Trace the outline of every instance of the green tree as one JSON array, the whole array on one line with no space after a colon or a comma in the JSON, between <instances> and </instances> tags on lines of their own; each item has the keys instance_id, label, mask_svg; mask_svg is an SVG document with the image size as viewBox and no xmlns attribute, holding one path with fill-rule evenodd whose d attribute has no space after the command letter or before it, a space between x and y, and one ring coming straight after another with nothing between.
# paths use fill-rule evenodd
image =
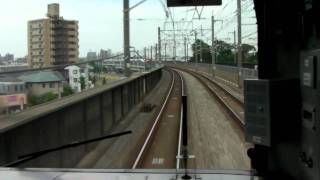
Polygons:
<instances>
[{"instance_id":1,"label":"green tree","mask_svg":"<svg viewBox=\"0 0 320 180\"><path fill-rule=\"evenodd\" d=\"M74 92L72 88L71 89L70 85L67 85L63 87L63 91L61 95L63 97L68 96L72 94L74 94Z\"/></svg>"},{"instance_id":2,"label":"green tree","mask_svg":"<svg viewBox=\"0 0 320 180\"><path fill-rule=\"evenodd\" d=\"M29 105L31 106L38 105L44 103L49 102L53 100L58 99L58 94L56 94L52 92L47 92L49 93L45 93L39 96L34 96L36 95L29 96Z\"/></svg>"},{"instance_id":3,"label":"green tree","mask_svg":"<svg viewBox=\"0 0 320 180\"><path fill-rule=\"evenodd\" d=\"M53 92L50 92L46 93L40 96L41 100L42 103L51 101L58 98L58 94L54 94Z\"/></svg>"},{"instance_id":4,"label":"green tree","mask_svg":"<svg viewBox=\"0 0 320 180\"><path fill-rule=\"evenodd\" d=\"M215 40L214 45L215 43L215 59L217 64L224 64L233 65L235 64L234 53L235 51L233 45L221 40ZM192 45L193 55L190 59L191 62L195 62L195 51L200 52L201 50L202 59L202 63L212 63L211 46L207 44L201 40L197 39ZM201 63L200 60L200 54L199 52L197 58L199 63Z\"/></svg>"},{"instance_id":5,"label":"green tree","mask_svg":"<svg viewBox=\"0 0 320 180\"><path fill-rule=\"evenodd\" d=\"M85 79L82 75L80 78L81 91L82 89L83 91L86 87Z\"/></svg>"},{"instance_id":6,"label":"green tree","mask_svg":"<svg viewBox=\"0 0 320 180\"><path fill-rule=\"evenodd\" d=\"M199 52L197 53L197 57L198 63L212 63L211 48L208 44L199 39L197 39L192 45L193 57L190 58L191 63L192 62L196 62L196 53L194 52ZM202 60L201 62L201 57L202 55ZM201 55L200 54L201 52Z\"/></svg>"},{"instance_id":7,"label":"green tree","mask_svg":"<svg viewBox=\"0 0 320 180\"><path fill-rule=\"evenodd\" d=\"M93 67L93 71L94 73L98 73L100 70L98 69L100 69L97 62L93 61L91 61L90 60L89 65Z\"/></svg>"},{"instance_id":8,"label":"green tree","mask_svg":"<svg viewBox=\"0 0 320 180\"><path fill-rule=\"evenodd\" d=\"M236 63L235 60L234 56L235 48L233 45L221 40L215 40L214 44L215 44L216 59L216 63L219 64L223 64L234 65Z\"/></svg>"},{"instance_id":9,"label":"green tree","mask_svg":"<svg viewBox=\"0 0 320 180\"><path fill-rule=\"evenodd\" d=\"M32 106L40 104L40 102L39 97L38 97L34 95L30 95L28 98L28 103L31 107Z\"/></svg>"},{"instance_id":10,"label":"green tree","mask_svg":"<svg viewBox=\"0 0 320 180\"><path fill-rule=\"evenodd\" d=\"M243 63L256 64L257 64L257 55L256 48L254 46L247 44L242 44L242 49Z\"/></svg>"}]
</instances>

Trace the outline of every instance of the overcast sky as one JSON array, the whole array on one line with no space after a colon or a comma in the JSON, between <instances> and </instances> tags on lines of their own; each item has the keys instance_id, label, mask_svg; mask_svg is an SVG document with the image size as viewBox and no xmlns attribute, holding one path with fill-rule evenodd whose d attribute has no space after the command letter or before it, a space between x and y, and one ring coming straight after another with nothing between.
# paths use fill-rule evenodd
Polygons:
<instances>
[{"instance_id":1,"label":"overcast sky","mask_svg":"<svg viewBox=\"0 0 320 180\"><path fill-rule=\"evenodd\" d=\"M27 55L27 21L34 19L44 18L47 11L47 4L52 3L60 3L60 15L67 19L79 21L79 34L80 56L86 56L87 51L98 51L101 49L110 49L114 52L122 51L123 41L123 25L122 21L123 17L122 12L123 5L121 0L24 0L6 0L1 2L0 21L0 54L2 55L8 52L14 54L16 58ZM193 19L193 23L186 23L176 24L179 29L195 27L194 28L202 29L210 28L210 19L211 15L215 15L215 19L224 20L224 23L216 22L216 37L217 37L229 42L233 42L233 36L230 32L234 30L236 26L236 20L235 16L236 0L223 0L223 5L219 7L206 7L201 11L202 7L197 7L198 13L194 15L194 7L182 8L170 8L175 21L183 19L189 21L193 18L201 17L203 19ZM165 2L165 0L148 0L143 4L131 11L130 20L131 18L131 46L141 49L144 47L154 45L157 41L157 26L164 28L165 13L160 1ZM243 37L246 36L245 42L255 44L255 35L250 35L256 31L256 26L250 25L255 23L254 14L252 10L251 0L242 0L243 12L243 24L250 24L243 26ZM210 32L204 30L200 37L209 42ZM130 0L130 4L133 5L141 0ZM170 24L166 24L166 29L172 28ZM138 20L143 18L145 20Z\"/></svg>"}]
</instances>

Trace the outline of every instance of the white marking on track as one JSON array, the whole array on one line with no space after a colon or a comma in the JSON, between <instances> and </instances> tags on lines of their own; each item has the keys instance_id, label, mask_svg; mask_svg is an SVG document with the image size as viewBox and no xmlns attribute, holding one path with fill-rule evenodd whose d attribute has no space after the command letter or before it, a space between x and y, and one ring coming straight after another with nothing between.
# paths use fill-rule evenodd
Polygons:
<instances>
[{"instance_id":1,"label":"white marking on track","mask_svg":"<svg viewBox=\"0 0 320 180\"><path fill-rule=\"evenodd\" d=\"M169 118L171 118L175 117L175 115L168 115Z\"/></svg>"},{"instance_id":2,"label":"white marking on track","mask_svg":"<svg viewBox=\"0 0 320 180\"><path fill-rule=\"evenodd\" d=\"M152 163L154 165L162 165L164 163L164 159L162 158L153 158Z\"/></svg>"}]
</instances>

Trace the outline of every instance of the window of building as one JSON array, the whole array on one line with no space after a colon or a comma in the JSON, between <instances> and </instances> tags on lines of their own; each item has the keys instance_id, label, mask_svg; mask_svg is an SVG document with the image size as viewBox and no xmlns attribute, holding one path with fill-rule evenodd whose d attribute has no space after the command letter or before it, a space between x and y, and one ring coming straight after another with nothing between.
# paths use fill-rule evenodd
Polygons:
<instances>
[{"instance_id":1,"label":"window of building","mask_svg":"<svg viewBox=\"0 0 320 180\"><path fill-rule=\"evenodd\" d=\"M72 79L74 80L74 83L77 83L77 78Z\"/></svg>"},{"instance_id":2,"label":"window of building","mask_svg":"<svg viewBox=\"0 0 320 180\"><path fill-rule=\"evenodd\" d=\"M22 85L20 85L20 91L24 91L24 86Z\"/></svg>"},{"instance_id":3,"label":"window of building","mask_svg":"<svg viewBox=\"0 0 320 180\"><path fill-rule=\"evenodd\" d=\"M73 74L77 74L79 72L77 70L73 70Z\"/></svg>"},{"instance_id":4,"label":"window of building","mask_svg":"<svg viewBox=\"0 0 320 180\"><path fill-rule=\"evenodd\" d=\"M45 88L46 86L46 84L44 83L42 83L42 87Z\"/></svg>"},{"instance_id":5,"label":"window of building","mask_svg":"<svg viewBox=\"0 0 320 180\"><path fill-rule=\"evenodd\" d=\"M55 83L50 83L49 86L50 88L54 88L55 87Z\"/></svg>"},{"instance_id":6,"label":"window of building","mask_svg":"<svg viewBox=\"0 0 320 180\"><path fill-rule=\"evenodd\" d=\"M18 85L14 85L14 91L17 92L18 90Z\"/></svg>"}]
</instances>

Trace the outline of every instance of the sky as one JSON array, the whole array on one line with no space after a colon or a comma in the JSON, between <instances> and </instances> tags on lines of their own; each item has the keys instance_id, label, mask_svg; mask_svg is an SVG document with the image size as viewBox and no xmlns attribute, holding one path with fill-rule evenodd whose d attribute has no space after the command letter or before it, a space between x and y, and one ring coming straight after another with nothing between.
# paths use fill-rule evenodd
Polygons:
<instances>
[{"instance_id":1,"label":"sky","mask_svg":"<svg viewBox=\"0 0 320 180\"><path fill-rule=\"evenodd\" d=\"M79 21L79 46L80 57L84 57L90 51L98 51L101 49L110 49L114 52L121 52L123 48L123 16L122 12L123 8L122 0L23 0L1 0L0 23L0 54L12 53L17 57L22 57L27 55L27 24L28 20L44 18L47 11L47 4L52 3L60 3L60 15L66 19ZM230 32L236 28L236 20L235 16L236 4L236 0L223 0L223 5L218 7L197 7L197 12L194 7L170 8L171 13L174 21L184 20L193 22L176 23L176 28L184 28L207 29L211 28L211 16L214 15L216 20L224 20L215 22L215 36L229 42L233 42L233 36ZM164 25L166 15L161 2L165 3L165 0L147 0L146 2L130 11L131 46L135 46L139 51L145 47L149 47L157 43L157 28L166 29L172 29L172 24L168 22ZM255 35L256 29L254 15L252 8L252 0L242 0L243 12L242 20L244 24L250 24L242 26L243 33L242 37L247 37L244 41L255 45ZM198 37L210 43L211 32L204 30ZM141 0L130 0L131 7ZM180 45L177 49L179 55L182 50Z\"/></svg>"}]
</instances>

